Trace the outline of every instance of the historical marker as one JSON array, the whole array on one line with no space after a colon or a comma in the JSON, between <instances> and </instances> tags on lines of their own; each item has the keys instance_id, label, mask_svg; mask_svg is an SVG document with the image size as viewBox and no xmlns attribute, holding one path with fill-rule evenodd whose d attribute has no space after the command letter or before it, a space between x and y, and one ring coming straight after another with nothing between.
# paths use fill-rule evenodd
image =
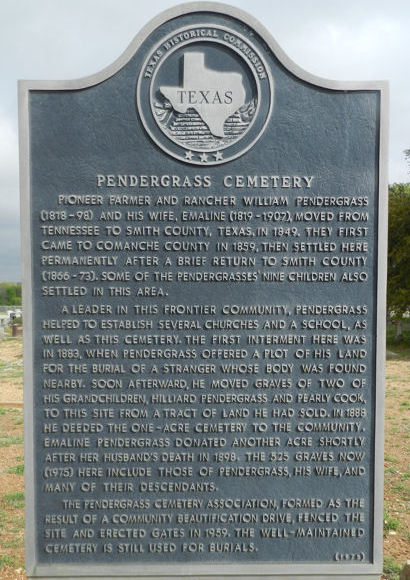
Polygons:
<instances>
[{"instance_id":1,"label":"historical marker","mask_svg":"<svg viewBox=\"0 0 410 580\"><path fill-rule=\"evenodd\" d=\"M159 16L142 31L116 63L92 78L57 82L25 81L20 84L24 272L27 525L27 567L29 577L136 578L356 578L376 580L381 572L382 510L382 417L386 219L385 83L343 83L315 78L292 63L258 22L248 15L226 6L201 3L180 6Z\"/></svg>"}]
</instances>

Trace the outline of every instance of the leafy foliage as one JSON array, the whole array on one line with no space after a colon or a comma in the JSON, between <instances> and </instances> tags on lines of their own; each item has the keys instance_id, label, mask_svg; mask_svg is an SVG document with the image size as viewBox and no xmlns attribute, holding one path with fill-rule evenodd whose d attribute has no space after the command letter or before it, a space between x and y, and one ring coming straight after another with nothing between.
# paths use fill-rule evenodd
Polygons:
<instances>
[{"instance_id":1,"label":"leafy foliage","mask_svg":"<svg viewBox=\"0 0 410 580\"><path fill-rule=\"evenodd\" d=\"M404 151L404 155L408 163L410 164L410 149L408 149Z\"/></svg>"},{"instance_id":2,"label":"leafy foliage","mask_svg":"<svg viewBox=\"0 0 410 580\"><path fill-rule=\"evenodd\" d=\"M18 306L22 304L22 300L21 283L1 282L0 285L0 305L11 305Z\"/></svg>"},{"instance_id":3,"label":"leafy foliage","mask_svg":"<svg viewBox=\"0 0 410 580\"><path fill-rule=\"evenodd\" d=\"M389 310L394 312L394 316L396 320L400 320L405 312L410 309L410 183L405 184L394 184L389 187L389 213L388 258L387 304Z\"/></svg>"}]
</instances>

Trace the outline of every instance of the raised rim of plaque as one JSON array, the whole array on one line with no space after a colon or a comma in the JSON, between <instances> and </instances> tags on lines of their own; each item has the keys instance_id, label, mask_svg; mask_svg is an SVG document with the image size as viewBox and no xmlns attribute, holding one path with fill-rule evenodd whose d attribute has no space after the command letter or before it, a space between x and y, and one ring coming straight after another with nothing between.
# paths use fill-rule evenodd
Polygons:
<instances>
[{"instance_id":1,"label":"raised rim of plaque","mask_svg":"<svg viewBox=\"0 0 410 580\"><path fill-rule=\"evenodd\" d=\"M28 577L67 578L81 577L106 579L116 577L143 579L191 577L200 580L270 578L280 577L297 580L311 576L341 580L356 578L363 580L378 580L382 570L383 496L384 371L385 351L385 304L382 299L385 295L387 256L387 191L388 81L341 81L322 78L305 71L289 58L262 24L247 12L225 4L209 2L195 2L178 5L161 13L145 25L118 59L98 73L78 79L54 81L32 80L19 80L19 136L23 303L25 310L23 338L24 356L24 401L26 524L26 568ZM314 86L335 91L378 91L380 95L379 186L377 237L378 243L377 292L376 354L375 359L377 395L375 413L375 464L373 485L373 561L369 563L287 563L270 562L256 563L234 562L225 563L207 562L203 564L188 563L164 564L143 563L121 564L39 564L35 544L35 475L33 369L34 362L32 340L33 330L32 242L31 222L29 92L34 91L64 91L85 89L103 82L123 68L156 29L171 20L191 14L201 14L202 22L213 13L229 17L247 30L251 29L272 52L284 68L299 79ZM242 138L235 142L240 149ZM168 143L176 144L165 135Z\"/></svg>"}]
</instances>

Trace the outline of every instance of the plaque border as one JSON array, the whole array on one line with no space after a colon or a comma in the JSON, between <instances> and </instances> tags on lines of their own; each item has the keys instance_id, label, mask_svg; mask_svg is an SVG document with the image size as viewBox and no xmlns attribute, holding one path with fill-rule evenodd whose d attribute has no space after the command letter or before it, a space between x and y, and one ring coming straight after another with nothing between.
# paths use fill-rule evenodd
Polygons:
<instances>
[{"instance_id":1,"label":"plaque border","mask_svg":"<svg viewBox=\"0 0 410 580\"><path fill-rule=\"evenodd\" d=\"M157 15L142 28L119 58L102 70L89 76L70 80L22 80L18 82L19 110L20 192L21 216L22 272L24 321L23 333L25 476L26 518L26 570L29 578L55 580L63 578L115 580L160 580L186 578L198 580L225 580L230 578L240 580L318 579L341 580L379 580L382 569L383 511L384 404L386 292L387 254L387 200L388 178L387 170L389 89L387 81L341 81L322 78L307 72L292 61L280 47L266 28L255 18L243 10L225 4L210 2L192 2L178 5ZM173 18L199 12L211 12L228 16L241 21L259 34L285 68L301 80L324 89L343 91L377 91L380 96L379 115L377 261L375 368L376 373L375 402L374 494L373 562L360 564L298 563L207 563L119 564L90 565L82 564L38 564L35 543L35 480L34 447L33 346L31 338L33 332L32 241L31 222L29 100L30 91L53 90L53 91L82 89L96 85L113 76L130 60L146 38L158 27Z\"/></svg>"}]
</instances>

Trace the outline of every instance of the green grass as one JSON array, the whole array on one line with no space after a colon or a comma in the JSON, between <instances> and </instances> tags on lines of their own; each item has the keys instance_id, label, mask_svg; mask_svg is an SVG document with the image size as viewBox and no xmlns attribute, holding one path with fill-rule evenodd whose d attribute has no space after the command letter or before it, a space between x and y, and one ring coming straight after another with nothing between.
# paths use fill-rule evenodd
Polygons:
<instances>
[{"instance_id":1,"label":"green grass","mask_svg":"<svg viewBox=\"0 0 410 580\"><path fill-rule=\"evenodd\" d=\"M7 506L18 508L24 508L25 502L25 497L24 492L19 491L17 492L13 492L6 494L2 497L2 499Z\"/></svg>"},{"instance_id":2,"label":"green grass","mask_svg":"<svg viewBox=\"0 0 410 580\"><path fill-rule=\"evenodd\" d=\"M19 475L24 475L24 464L19 464L7 470L7 473Z\"/></svg>"},{"instance_id":3,"label":"green grass","mask_svg":"<svg viewBox=\"0 0 410 580\"><path fill-rule=\"evenodd\" d=\"M408 483L408 482L404 476L401 477L402 481L399 482L393 485L392 489L402 497L400 498L406 501L410 501L410 487Z\"/></svg>"},{"instance_id":4,"label":"green grass","mask_svg":"<svg viewBox=\"0 0 410 580\"><path fill-rule=\"evenodd\" d=\"M399 580L399 578L402 567L394 558L390 558L386 557L383 563L383 572L385 576L386 576L388 580Z\"/></svg>"},{"instance_id":5,"label":"green grass","mask_svg":"<svg viewBox=\"0 0 410 580\"><path fill-rule=\"evenodd\" d=\"M12 369L10 368L22 367L22 359L20 356L17 360L13 361L4 361L0 360L0 372L6 371Z\"/></svg>"},{"instance_id":6,"label":"green grass","mask_svg":"<svg viewBox=\"0 0 410 580\"><path fill-rule=\"evenodd\" d=\"M387 536L389 531L395 531L399 528L400 524L400 521L392 517L389 512L389 508L387 504L385 503L384 507L383 516L383 533L386 537L386 534Z\"/></svg>"},{"instance_id":7,"label":"green grass","mask_svg":"<svg viewBox=\"0 0 410 580\"><path fill-rule=\"evenodd\" d=\"M398 469L395 467L391 465L390 466L385 468L384 471L384 473L385 477L399 473Z\"/></svg>"},{"instance_id":8,"label":"green grass","mask_svg":"<svg viewBox=\"0 0 410 580\"><path fill-rule=\"evenodd\" d=\"M5 511L1 509L0 512L0 529L5 529L6 517L7 515Z\"/></svg>"},{"instance_id":9,"label":"green grass","mask_svg":"<svg viewBox=\"0 0 410 580\"><path fill-rule=\"evenodd\" d=\"M5 379L9 379L22 378L23 376L23 370L17 370L9 369L6 371L2 371L0 375L0 378Z\"/></svg>"},{"instance_id":10,"label":"green grass","mask_svg":"<svg viewBox=\"0 0 410 580\"><path fill-rule=\"evenodd\" d=\"M0 436L0 447L7 447L16 444L23 444L23 437L11 436Z\"/></svg>"},{"instance_id":11,"label":"green grass","mask_svg":"<svg viewBox=\"0 0 410 580\"><path fill-rule=\"evenodd\" d=\"M23 418L23 414L22 410L15 408L12 411L14 416L13 417L13 423L16 425L22 425L24 421Z\"/></svg>"},{"instance_id":12,"label":"green grass","mask_svg":"<svg viewBox=\"0 0 410 580\"><path fill-rule=\"evenodd\" d=\"M14 567L17 566L15 557L7 555L0 555L0 568L1 568L5 565L12 566L10 567Z\"/></svg>"},{"instance_id":13,"label":"green grass","mask_svg":"<svg viewBox=\"0 0 410 580\"><path fill-rule=\"evenodd\" d=\"M396 483L398 484L394 484L392 488L395 492L399 493L403 493L405 491L406 487L403 483Z\"/></svg>"},{"instance_id":14,"label":"green grass","mask_svg":"<svg viewBox=\"0 0 410 580\"><path fill-rule=\"evenodd\" d=\"M25 520L24 516L20 516L16 517L10 518L8 524L9 528L8 528L11 533L20 533L24 530L25 524Z\"/></svg>"},{"instance_id":15,"label":"green grass","mask_svg":"<svg viewBox=\"0 0 410 580\"><path fill-rule=\"evenodd\" d=\"M400 522L399 520L395 519L391 516L385 510L383 522L383 526L384 532L385 534L390 531L395 531L399 528Z\"/></svg>"},{"instance_id":16,"label":"green grass","mask_svg":"<svg viewBox=\"0 0 410 580\"><path fill-rule=\"evenodd\" d=\"M22 546L24 543L24 537L20 537L11 540L5 541L2 542L2 547L6 548L10 548Z\"/></svg>"}]
</instances>

